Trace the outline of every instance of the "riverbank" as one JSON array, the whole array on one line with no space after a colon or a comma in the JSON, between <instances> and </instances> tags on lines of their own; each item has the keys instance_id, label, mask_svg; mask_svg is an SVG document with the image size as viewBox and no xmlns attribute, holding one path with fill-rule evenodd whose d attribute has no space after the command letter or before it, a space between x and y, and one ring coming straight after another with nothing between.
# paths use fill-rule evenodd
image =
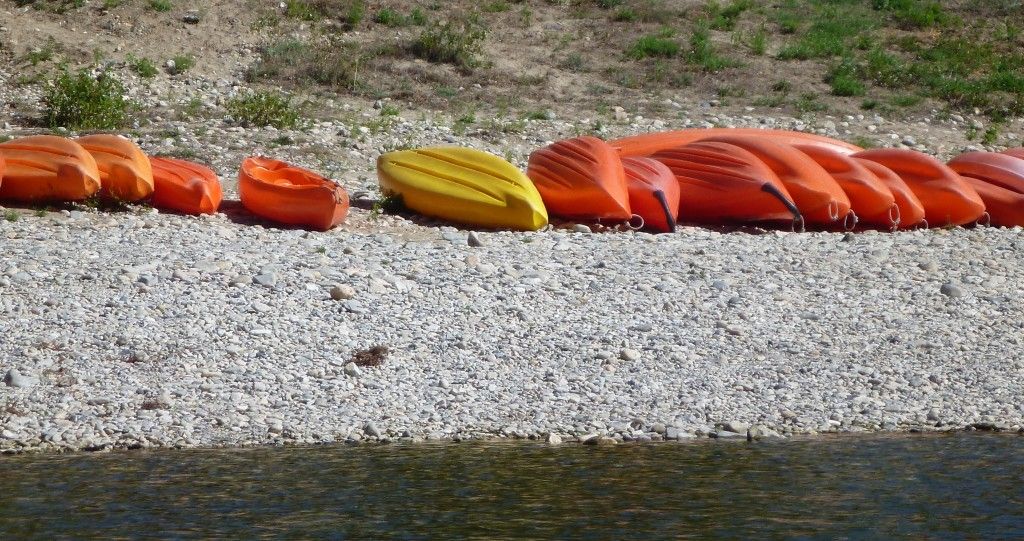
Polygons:
<instances>
[{"instance_id":1,"label":"riverbank","mask_svg":"<svg viewBox=\"0 0 1024 541\"><path fill-rule=\"evenodd\" d=\"M1019 431L1024 424L1024 362L1020 357L1024 252L1020 230L984 228L885 233L721 233L687 226L672 234L552 232L478 232L482 246L470 246L465 231L388 215L358 219L326 234L266 228L229 207L227 214L194 219L146 210L122 213L67 211L33 214L0 223L4 259L0 271L0 357L7 384L0 387L0 451L237 446L336 442L511 438L624 441L871 431L952 430L974 427ZM381 345L388 351L359 355Z\"/></svg>"}]
</instances>

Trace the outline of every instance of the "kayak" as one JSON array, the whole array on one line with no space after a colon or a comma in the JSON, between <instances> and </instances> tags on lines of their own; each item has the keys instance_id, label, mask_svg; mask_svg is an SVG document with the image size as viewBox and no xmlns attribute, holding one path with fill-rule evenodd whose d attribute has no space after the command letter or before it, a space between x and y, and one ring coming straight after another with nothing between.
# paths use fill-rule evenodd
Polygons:
<instances>
[{"instance_id":1,"label":"kayak","mask_svg":"<svg viewBox=\"0 0 1024 541\"><path fill-rule=\"evenodd\" d=\"M984 202L991 221L991 225L1005 227L1024 226L1024 193L1014 191L986 181L966 175L961 175L962 179L975 190Z\"/></svg>"},{"instance_id":2,"label":"kayak","mask_svg":"<svg viewBox=\"0 0 1024 541\"><path fill-rule=\"evenodd\" d=\"M1018 148L1013 148L1005 150L1001 153L1020 159L1024 159L1024 147L1020 147Z\"/></svg>"},{"instance_id":3,"label":"kayak","mask_svg":"<svg viewBox=\"0 0 1024 541\"><path fill-rule=\"evenodd\" d=\"M20 138L0 143L0 156L7 162L0 190L0 199L24 202L53 201L79 201L87 199L100 190L100 175L96 161L85 148L71 140L56 136L41 135Z\"/></svg>"},{"instance_id":4,"label":"kayak","mask_svg":"<svg viewBox=\"0 0 1024 541\"><path fill-rule=\"evenodd\" d=\"M894 196L890 189L869 170L849 155L841 154L825 147L801 144L792 146L808 156L830 174L849 198L851 208L861 222L869 225L896 228L900 222L899 208L896 204Z\"/></svg>"},{"instance_id":5,"label":"kayak","mask_svg":"<svg viewBox=\"0 0 1024 541\"><path fill-rule=\"evenodd\" d=\"M838 140L813 134L792 131L749 128L710 128L704 129L697 128L674 131L651 133L618 139L608 142L611 146L617 149L622 156L648 156L663 150L714 137L739 135L765 138L777 143L786 144L807 144L829 148L843 154L851 154L864 149L857 146Z\"/></svg>"},{"instance_id":6,"label":"kayak","mask_svg":"<svg viewBox=\"0 0 1024 541\"><path fill-rule=\"evenodd\" d=\"M1024 161L1006 154L987 152L970 152L961 155L949 161L947 165L962 176L970 176L998 186L1002 188L1024 194Z\"/></svg>"},{"instance_id":7,"label":"kayak","mask_svg":"<svg viewBox=\"0 0 1024 541\"><path fill-rule=\"evenodd\" d=\"M240 168L238 189L243 206L255 215L286 225L298 226L325 231L342 222L347 215L349 207L348 195L343 187L311 171L277 160L261 157L249 157L244 160Z\"/></svg>"},{"instance_id":8,"label":"kayak","mask_svg":"<svg viewBox=\"0 0 1024 541\"><path fill-rule=\"evenodd\" d=\"M572 219L626 221L632 219L632 214L623 166L616 150L598 138L586 136L558 142L533 152L529 159L527 175L535 184L550 214Z\"/></svg>"},{"instance_id":9,"label":"kayak","mask_svg":"<svg viewBox=\"0 0 1024 541\"><path fill-rule=\"evenodd\" d=\"M917 226L925 221L925 209L921 202L906 183L890 169L876 162L855 157L853 159L873 173L877 179L885 185L893 195L898 209L900 221L897 229L907 229Z\"/></svg>"},{"instance_id":10,"label":"kayak","mask_svg":"<svg viewBox=\"0 0 1024 541\"><path fill-rule=\"evenodd\" d=\"M807 223L830 226L844 219L848 228L856 223L856 217L851 212L850 199L830 174L812 159L792 146L778 143L768 138L744 135L710 137L707 141L730 143L740 147L752 153L773 171L786 188Z\"/></svg>"},{"instance_id":11,"label":"kayak","mask_svg":"<svg viewBox=\"0 0 1024 541\"><path fill-rule=\"evenodd\" d=\"M631 210L642 218L647 229L666 233L675 231L680 198L680 187L672 171L662 163L651 158L635 157L621 159L625 174Z\"/></svg>"},{"instance_id":12,"label":"kayak","mask_svg":"<svg viewBox=\"0 0 1024 541\"><path fill-rule=\"evenodd\" d=\"M162 157L154 157L150 159L153 173L154 189L151 205L156 208L174 211L189 215L212 214L216 213L222 200L222 188L216 173L204 166L184 160Z\"/></svg>"},{"instance_id":13,"label":"kayak","mask_svg":"<svg viewBox=\"0 0 1024 541\"><path fill-rule=\"evenodd\" d=\"M871 149L855 154L854 156L878 163L890 169L908 185L923 205L927 222L932 226L943 225L962 225L975 222L985 214L985 205L978 193L955 172L932 156L907 149Z\"/></svg>"},{"instance_id":14,"label":"kayak","mask_svg":"<svg viewBox=\"0 0 1024 541\"><path fill-rule=\"evenodd\" d=\"M458 223L490 228L505 228L517 230L538 230L548 223L547 211L534 183L510 162L489 153L469 148L451 147L433 147L385 153L377 159L378 184L385 193L401 195L403 206L420 214Z\"/></svg>"},{"instance_id":15,"label":"kayak","mask_svg":"<svg viewBox=\"0 0 1024 541\"><path fill-rule=\"evenodd\" d=\"M96 160L100 175L101 189L105 194L122 201L137 202L152 195L154 188L153 172L149 159L136 144L120 136L105 134L98 134L76 138L75 142L83 146Z\"/></svg>"},{"instance_id":16,"label":"kayak","mask_svg":"<svg viewBox=\"0 0 1024 541\"><path fill-rule=\"evenodd\" d=\"M751 153L737 146L727 143L703 141L657 152L652 158L666 165L676 178L680 188L679 215L683 220L700 223L721 224L735 222L754 222L796 220L800 218L800 213L786 188L772 170Z\"/></svg>"}]
</instances>

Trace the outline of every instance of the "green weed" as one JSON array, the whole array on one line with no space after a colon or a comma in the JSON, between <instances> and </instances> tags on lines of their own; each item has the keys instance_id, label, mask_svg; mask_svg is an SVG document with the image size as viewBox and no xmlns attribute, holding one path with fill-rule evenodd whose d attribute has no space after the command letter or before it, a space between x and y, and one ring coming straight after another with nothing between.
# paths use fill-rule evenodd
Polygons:
<instances>
[{"instance_id":1,"label":"green weed","mask_svg":"<svg viewBox=\"0 0 1024 541\"><path fill-rule=\"evenodd\" d=\"M477 56L482 50L482 42L486 38L487 30L478 16L468 16L447 21L443 23L436 23L432 26L424 29L411 45L411 50L416 56L432 62L453 64L468 70L475 68L480 64Z\"/></svg>"},{"instance_id":2,"label":"green weed","mask_svg":"<svg viewBox=\"0 0 1024 541\"><path fill-rule=\"evenodd\" d=\"M286 129L293 128L299 125L302 119L299 111L288 96L276 92L258 91L246 95L235 97L228 101L226 106L228 111L235 120L245 125L257 127L270 126L280 129Z\"/></svg>"},{"instance_id":3,"label":"green weed","mask_svg":"<svg viewBox=\"0 0 1024 541\"><path fill-rule=\"evenodd\" d=\"M45 122L50 128L65 127L71 129L117 129L127 124L131 104L123 98L125 90L120 80L104 70L95 76L85 69L73 73L63 68L47 86L43 100L45 107Z\"/></svg>"}]
</instances>

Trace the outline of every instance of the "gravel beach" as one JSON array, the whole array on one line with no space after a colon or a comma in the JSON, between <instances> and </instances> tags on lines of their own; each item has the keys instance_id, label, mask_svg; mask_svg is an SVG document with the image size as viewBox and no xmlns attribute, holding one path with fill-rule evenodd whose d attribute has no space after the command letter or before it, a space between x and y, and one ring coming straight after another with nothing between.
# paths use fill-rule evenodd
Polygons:
<instances>
[{"instance_id":1,"label":"gravel beach","mask_svg":"<svg viewBox=\"0 0 1024 541\"><path fill-rule=\"evenodd\" d=\"M0 222L3 260L0 266L0 353L6 385L0 386L0 449L5 451L250 445L380 440L409 441L505 437L598 442L787 435L826 432L953 430L971 427L1019 431L1024 424L1024 361L1019 353L1024 315L1024 238L1019 230L983 228L884 233L720 233L689 226L672 235L561 231L474 234L483 246L470 246L466 230L410 224L401 217L379 217L374 231L348 226L326 233L271 229L222 216L191 218L149 212L112 214L64 211ZM378 366L349 364L357 353L379 345L389 350Z\"/></svg>"},{"instance_id":2,"label":"gravel beach","mask_svg":"<svg viewBox=\"0 0 1024 541\"><path fill-rule=\"evenodd\" d=\"M897 233L796 233L747 229L728 232L688 226L668 235L595 231L579 223L534 233L469 231L410 216L376 213L375 158L397 148L454 144L487 150L524 168L530 152L553 141L588 133L608 138L681 128L758 127L806 131L863 144L911 148L947 159L961 152L1021 145L1024 117L1000 122L995 145L981 143L989 122L981 110L890 115L881 111L807 113L800 118L691 89L639 93L640 101L610 103L599 112L557 101L526 116L460 110L460 96L486 88L453 88L449 110L433 110L408 102L330 94L299 96L310 119L299 130L241 126L225 105L251 89L243 74L258 60L258 35L229 19L242 41L208 49L193 72L140 78L124 59L102 62L121 77L138 114L124 132L151 155L172 155L211 165L225 184L223 213L198 219L140 207L111 213L81 206L64 209L0 208L0 452L518 438L598 444L633 441L782 437L804 434L877 431L1024 430L1024 234L1021 229L957 228ZM235 178L243 157L263 154L312 169L345 185L354 203L347 224L325 233L278 229L245 213L238 202ZM39 127L45 84L17 83L18 66L0 64L0 133L4 138L50 132ZM3 15L27 22L0 26L10 44L42 44L38 26L58 36L67 30L48 13L9 8ZM123 25L100 10L86 20L107 28L108 51L124 57ZM180 44L218 34L189 20L174 27ZM147 36L143 45L157 48L161 39Z\"/></svg>"}]
</instances>

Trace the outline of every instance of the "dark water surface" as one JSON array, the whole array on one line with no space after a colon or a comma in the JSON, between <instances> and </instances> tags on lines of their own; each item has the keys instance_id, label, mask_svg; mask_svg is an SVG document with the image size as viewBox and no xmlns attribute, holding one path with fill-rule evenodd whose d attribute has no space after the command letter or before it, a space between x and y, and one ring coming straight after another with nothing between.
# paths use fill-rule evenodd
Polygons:
<instances>
[{"instance_id":1,"label":"dark water surface","mask_svg":"<svg viewBox=\"0 0 1024 541\"><path fill-rule=\"evenodd\" d=\"M236 451L157 451L65 456L0 456L0 539L90 537L408 539L605 539L628 540L711 537L745 539L806 538L887 539L891 538L1024 539L1024 436L962 434L953 436L849 437L780 442L626 445L614 447L548 446L524 444L470 444L252 449Z\"/></svg>"}]
</instances>

